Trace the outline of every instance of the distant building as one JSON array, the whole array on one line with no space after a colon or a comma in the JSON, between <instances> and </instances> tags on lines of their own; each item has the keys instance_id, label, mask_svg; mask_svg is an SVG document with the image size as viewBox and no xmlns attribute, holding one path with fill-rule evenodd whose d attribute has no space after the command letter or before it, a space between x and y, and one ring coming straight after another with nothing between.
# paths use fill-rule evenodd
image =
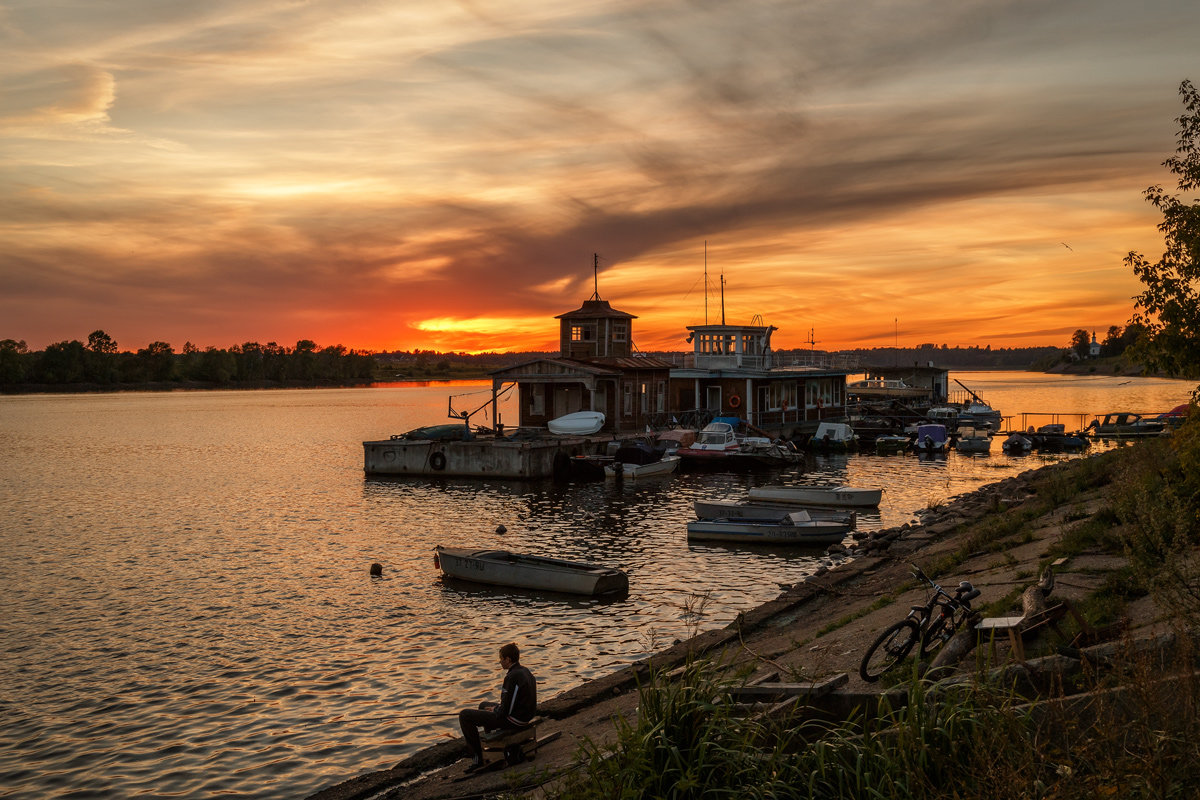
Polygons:
<instances>
[{"instance_id":1,"label":"distant building","mask_svg":"<svg viewBox=\"0 0 1200 800\"><path fill-rule=\"evenodd\" d=\"M1088 356L1091 358L1099 357L1101 352L1101 345L1098 343L1095 330L1094 332L1093 330L1090 344L1089 345Z\"/></svg>"}]
</instances>

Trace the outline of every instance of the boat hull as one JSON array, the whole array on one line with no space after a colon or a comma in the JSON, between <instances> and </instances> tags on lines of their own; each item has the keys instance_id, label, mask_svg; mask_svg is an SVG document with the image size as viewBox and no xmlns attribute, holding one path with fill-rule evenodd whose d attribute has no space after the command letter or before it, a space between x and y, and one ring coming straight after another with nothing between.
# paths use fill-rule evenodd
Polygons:
<instances>
[{"instance_id":1,"label":"boat hull","mask_svg":"<svg viewBox=\"0 0 1200 800\"><path fill-rule=\"evenodd\" d=\"M588 435L596 433L604 426L605 416L602 412L586 411L581 411L562 416L547 422L547 429L554 435Z\"/></svg>"},{"instance_id":2,"label":"boat hull","mask_svg":"<svg viewBox=\"0 0 1200 800\"><path fill-rule=\"evenodd\" d=\"M806 487L777 486L752 488L747 492L750 500L803 505L830 506L834 507L869 508L878 506L882 498L882 490L845 487Z\"/></svg>"},{"instance_id":3,"label":"boat hull","mask_svg":"<svg viewBox=\"0 0 1200 800\"><path fill-rule=\"evenodd\" d=\"M628 592L628 577L623 571L609 567L538 556L523 555L501 550L476 550L439 547L435 551L438 564L446 577L477 583L538 591L592 596L624 594Z\"/></svg>"},{"instance_id":4,"label":"boat hull","mask_svg":"<svg viewBox=\"0 0 1200 800\"><path fill-rule=\"evenodd\" d=\"M697 518L703 520L734 518L779 521L795 510L796 506L778 505L727 500L698 500L693 502ZM825 508L825 509L808 509L809 516L815 521L826 521L844 524L847 530L856 529L857 517L856 512Z\"/></svg>"},{"instance_id":5,"label":"boat hull","mask_svg":"<svg viewBox=\"0 0 1200 800\"><path fill-rule=\"evenodd\" d=\"M661 460L644 464L636 464L617 462L603 467L606 478L635 479L669 474L674 472L679 466L681 459L677 454L673 456L664 456Z\"/></svg>"},{"instance_id":6,"label":"boat hull","mask_svg":"<svg viewBox=\"0 0 1200 800\"><path fill-rule=\"evenodd\" d=\"M753 544L812 546L824 546L840 543L848 531L848 527L837 523L816 521L802 525L783 524L743 519L713 520L698 520L687 523L688 540L730 542Z\"/></svg>"}]
</instances>

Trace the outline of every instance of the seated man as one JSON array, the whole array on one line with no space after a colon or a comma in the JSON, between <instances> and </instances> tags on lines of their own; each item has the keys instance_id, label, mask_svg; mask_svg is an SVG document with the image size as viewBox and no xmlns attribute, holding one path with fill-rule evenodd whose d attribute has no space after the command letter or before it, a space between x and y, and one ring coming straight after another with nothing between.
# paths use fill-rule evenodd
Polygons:
<instances>
[{"instance_id":1,"label":"seated man","mask_svg":"<svg viewBox=\"0 0 1200 800\"><path fill-rule=\"evenodd\" d=\"M514 642L499 648L500 665L506 670L499 703L482 702L477 709L465 709L460 712L459 719L464 738L474 757L471 769L476 769L484 764L479 728L486 730L525 728L532 722L536 711L536 681L530 670L519 663L519 649Z\"/></svg>"}]
</instances>

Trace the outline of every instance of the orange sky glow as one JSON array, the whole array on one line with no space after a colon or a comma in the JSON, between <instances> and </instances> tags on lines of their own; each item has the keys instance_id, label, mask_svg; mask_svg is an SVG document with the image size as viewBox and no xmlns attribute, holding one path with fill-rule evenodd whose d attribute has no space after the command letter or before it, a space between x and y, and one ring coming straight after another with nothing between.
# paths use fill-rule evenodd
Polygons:
<instances>
[{"instance_id":1,"label":"orange sky glow","mask_svg":"<svg viewBox=\"0 0 1200 800\"><path fill-rule=\"evenodd\" d=\"M33 350L104 329L126 350L157 341L204 346L305 339L369 350L509 351L557 349L556 315L577 308L593 291L592 254L600 255L599 294L634 316L634 342L641 351L684 349L688 324L720 321L719 275L725 278L725 320L776 325L774 346L837 349L894 345L1065 346L1076 328L1104 332L1129 320L1140 284L1121 260L1132 249L1157 260L1163 246L1156 213L1141 197L1148 185L1174 185L1160 162L1174 150L1180 81L1196 76L1200 5L1190 2L935 0L923 3L748 0L381 1L0 0L0 338L24 339Z\"/></svg>"}]
</instances>

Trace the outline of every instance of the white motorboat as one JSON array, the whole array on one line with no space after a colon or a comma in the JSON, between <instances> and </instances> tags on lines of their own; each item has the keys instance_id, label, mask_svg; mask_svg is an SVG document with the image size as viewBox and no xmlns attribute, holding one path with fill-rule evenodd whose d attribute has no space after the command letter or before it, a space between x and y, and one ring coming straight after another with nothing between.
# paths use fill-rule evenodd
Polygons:
<instances>
[{"instance_id":1,"label":"white motorboat","mask_svg":"<svg viewBox=\"0 0 1200 800\"><path fill-rule=\"evenodd\" d=\"M502 550L477 550L436 546L435 551L435 563L447 577L478 583L541 591L585 595L600 595L628 593L628 578L626 573L616 568L539 556L518 554Z\"/></svg>"},{"instance_id":2,"label":"white motorboat","mask_svg":"<svg viewBox=\"0 0 1200 800\"><path fill-rule=\"evenodd\" d=\"M858 438L849 424L823 421L819 423L818 427L808 443L809 449L831 452L837 452L856 449L858 444Z\"/></svg>"},{"instance_id":3,"label":"white motorboat","mask_svg":"<svg viewBox=\"0 0 1200 800\"><path fill-rule=\"evenodd\" d=\"M694 509L698 519L710 519L733 518L770 520L779 521L797 509L795 505L757 503L745 500L695 500ZM835 522L846 525L848 530L857 528L857 515L856 511L830 508L806 508L807 513L814 520Z\"/></svg>"},{"instance_id":4,"label":"white motorboat","mask_svg":"<svg viewBox=\"0 0 1200 800\"><path fill-rule=\"evenodd\" d=\"M749 500L802 505L845 507L877 507L882 499L882 489L870 489L841 486L832 487L810 486L771 486L748 489Z\"/></svg>"},{"instance_id":5,"label":"white motorboat","mask_svg":"<svg viewBox=\"0 0 1200 800\"><path fill-rule=\"evenodd\" d=\"M589 435L598 432L604 425L605 417L603 413L595 411L580 411L567 414L547 422L547 427L550 432L557 435Z\"/></svg>"},{"instance_id":6,"label":"white motorboat","mask_svg":"<svg viewBox=\"0 0 1200 800\"><path fill-rule=\"evenodd\" d=\"M842 542L849 530L848 526L836 522L812 519L806 511L800 509L779 520L770 520L735 518L690 521L687 525L688 538L694 540L732 542L752 544L781 544L819 546Z\"/></svg>"},{"instance_id":7,"label":"white motorboat","mask_svg":"<svg viewBox=\"0 0 1200 800\"><path fill-rule=\"evenodd\" d=\"M643 464L618 461L605 465L604 472L607 478L635 479L652 476L669 474L675 471L682 459L677 455L666 455L658 460Z\"/></svg>"}]
</instances>

